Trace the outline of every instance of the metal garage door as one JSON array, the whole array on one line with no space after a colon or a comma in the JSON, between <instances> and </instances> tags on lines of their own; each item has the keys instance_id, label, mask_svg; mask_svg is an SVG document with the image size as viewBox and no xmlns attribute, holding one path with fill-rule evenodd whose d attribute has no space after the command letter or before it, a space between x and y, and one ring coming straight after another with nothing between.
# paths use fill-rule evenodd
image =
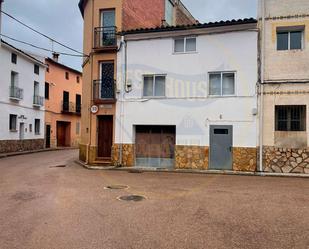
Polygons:
<instances>
[{"instance_id":1,"label":"metal garage door","mask_svg":"<svg viewBox=\"0 0 309 249\"><path fill-rule=\"evenodd\" d=\"M176 130L175 126L136 126L136 167L145 167L168 168L174 168L175 148L175 144Z\"/></svg>"}]
</instances>

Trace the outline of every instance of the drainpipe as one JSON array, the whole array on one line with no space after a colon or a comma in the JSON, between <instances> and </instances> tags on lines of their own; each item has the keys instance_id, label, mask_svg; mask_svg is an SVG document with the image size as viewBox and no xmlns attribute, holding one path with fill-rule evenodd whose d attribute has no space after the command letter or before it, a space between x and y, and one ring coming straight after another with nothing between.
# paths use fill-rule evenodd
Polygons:
<instances>
[{"instance_id":1,"label":"drainpipe","mask_svg":"<svg viewBox=\"0 0 309 249\"><path fill-rule=\"evenodd\" d=\"M126 66L127 60L126 61L127 55L127 48L124 36L121 36L121 45L120 49L123 45L124 49L125 50L121 53L122 67L122 81L120 89L120 99L121 103L120 110L120 121L119 125L120 143L119 158L119 162L120 166L122 166L123 152L123 130L122 126L124 122L123 123L124 107L124 101L126 89L127 75L127 64Z\"/></svg>"},{"instance_id":2,"label":"drainpipe","mask_svg":"<svg viewBox=\"0 0 309 249\"><path fill-rule=\"evenodd\" d=\"M263 133L264 129L263 125L264 119L264 83L265 63L265 0L261 0L262 2L261 8L262 12L262 17L261 36L261 55L260 53L261 59L261 69L260 67L261 74L260 95L260 124L259 122L260 129L259 127L260 132L259 137L260 135L259 142L260 147L259 150L259 171L263 173Z\"/></svg>"}]
</instances>

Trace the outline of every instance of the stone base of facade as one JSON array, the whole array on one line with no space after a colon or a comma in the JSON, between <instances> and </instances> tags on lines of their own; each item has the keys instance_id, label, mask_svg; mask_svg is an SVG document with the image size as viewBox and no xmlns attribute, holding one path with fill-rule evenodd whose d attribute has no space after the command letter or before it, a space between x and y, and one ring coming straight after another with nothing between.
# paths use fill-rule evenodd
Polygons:
<instances>
[{"instance_id":1,"label":"stone base of facade","mask_svg":"<svg viewBox=\"0 0 309 249\"><path fill-rule=\"evenodd\" d=\"M120 153L121 144L114 144L112 148L112 162L114 166L120 165L123 167L133 167L135 163L135 154L134 145L132 144L123 144L122 147L122 162L120 162L120 157L119 159Z\"/></svg>"},{"instance_id":2,"label":"stone base of facade","mask_svg":"<svg viewBox=\"0 0 309 249\"><path fill-rule=\"evenodd\" d=\"M264 171L272 173L304 173L309 174L309 148L303 149L292 149L284 148L268 147L264 147L263 149Z\"/></svg>"},{"instance_id":3,"label":"stone base of facade","mask_svg":"<svg viewBox=\"0 0 309 249\"><path fill-rule=\"evenodd\" d=\"M257 168L257 148L233 147L233 169L234 171L238 171L255 172Z\"/></svg>"},{"instance_id":4,"label":"stone base of facade","mask_svg":"<svg viewBox=\"0 0 309 249\"><path fill-rule=\"evenodd\" d=\"M31 139L27 140L0 140L0 153L9 153L13 152L26 151L39 150L44 149L45 143L44 139Z\"/></svg>"},{"instance_id":5,"label":"stone base of facade","mask_svg":"<svg viewBox=\"0 0 309 249\"><path fill-rule=\"evenodd\" d=\"M97 147L95 146L89 146L88 148L88 145L80 144L79 147L79 160L84 161L82 162L87 162L87 158L89 164L96 164L97 151ZM88 151L89 148L89 153ZM88 152L88 156L87 154Z\"/></svg>"},{"instance_id":6,"label":"stone base of facade","mask_svg":"<svg viewBox=\"0 0 309 249\"><path fill-rule=\"evenodd\" d=\"M175 153L175 168L178 169L190 169L207 170L208 168L209 160L208 162L209 156L209 149L208 147L198 146L176 146Z\"/></svg>"}]
</instances>

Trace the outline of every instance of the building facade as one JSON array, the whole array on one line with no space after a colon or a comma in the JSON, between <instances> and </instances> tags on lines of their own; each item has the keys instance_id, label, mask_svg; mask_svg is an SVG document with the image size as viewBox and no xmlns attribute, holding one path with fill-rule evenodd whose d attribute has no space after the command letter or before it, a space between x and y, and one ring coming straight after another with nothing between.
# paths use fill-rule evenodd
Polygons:
<instances>
[{"instance_id":1,"label":"building facade","mask_svg":"<svg viewBox=\"0 0 309 249\"><path fill-rule=\"evenodd\" d=\"M90 56L83 63L83 83L82 125L80 149L80 160L90 164L110 164L112 159L113 147L115 140L116 107L117 95L116 83L117 69L117 52L120 48L120 44L117 40L117 33L123 30L143 28L152 28L158 26L162 26L182 24L183 25L196 23L196 21L180 1L160 0L151 1L127 0L110 0L106 1L96 0L92 1L82 0L78 3L84 19L84 53Z\"/></svg>"},{"instance_id":2,"label":"building facade","mask_svg":"<svg viewBox=\"0 0 309 249\"><path fill-rule=\"evenodd\" d=\"M309 110L309 16L309 2L305 0L298 0L294 1L284 0L261 0L259 8L260 50L261 93L260 98L262 117L261 133L263 136L261 142L264 145L263 150L263 170L267 172L286 173L309 173L309 152L308 148L309 136L308 130L309 126L308 118Z\"/></svg>"},{"instance_id":3,"label":"building facade","mask_svg":"<svg viewBox=\"0 0 309 249\"><path fill-rule=\"evenodd\" d=\"M48 57L45 61L48 67L46 72L45 89L45 107L46 111L45 116L45 148L66 147L78 147L80 142L81 126L81 114L82 92L82 73L58 62L58 58L57 55L52 59Z\"/></svg>"},{"instance_id":4,"label":"building facade","mask_svg":"<svg viewBox=\"0 0 309 249\"><path fill-rule=\"evenodd\" d=\"M0 153L7 153L11 152L35 150L44 148L44 98L45 64L38 59L18 49L6 42L1 41L0 48L0 82L1 86L0 97Z\"/></svg>"},{"instance_id":5,"label":"building facade","mask_svg":"<svg viewBox=\"0 0 309 249\"><path fill-rule=\"evenodd\" d=\"M258 38L257 21L253 19L207 24L182 28L160 28L153 30L136 30L124 32L122 39L125 44L118 54L117 63L117 87L119 91L116 109L116 134L114 146L113 160L114 164L130 167L150 167L176 169L183 169L251 171L256 171L258 139L257 96L257 44Z\"/></svg>"}]
</instances>

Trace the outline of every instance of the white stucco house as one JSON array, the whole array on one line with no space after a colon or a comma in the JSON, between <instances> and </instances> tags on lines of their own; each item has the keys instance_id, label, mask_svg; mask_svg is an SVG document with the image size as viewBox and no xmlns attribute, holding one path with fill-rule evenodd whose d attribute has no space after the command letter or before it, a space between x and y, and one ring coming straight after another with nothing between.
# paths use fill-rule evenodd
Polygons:
<instances>
[{"instance_id":1,"label":"white stucco house","mask_svg":"<svg viewBox=\"0 0 309 249\"><path fill-rule=\"evenodd\" d=\"M258 79L258 66L257 46L258 38L257 21L253 19L221 22L186 26L133 30L122 33L117 61L117 95L115 139L114 144L117 158L125 166L168 168L183 169L209 169L255 171L257 158L258 137L257 96L256 87Z\"/></svg>"},{"instance_id":2,"label":"white stucco house","mask_svg":"<svg viewBox=\"0 0 309 249\"><path fill-rule=\"evenodd\" d=\"M4 41L1 41L0 50L0 112L0 153L40 149L44 148L44 100L45 64L41 61L33 56L15 47Z\"/></svg>"}]
</instances>

